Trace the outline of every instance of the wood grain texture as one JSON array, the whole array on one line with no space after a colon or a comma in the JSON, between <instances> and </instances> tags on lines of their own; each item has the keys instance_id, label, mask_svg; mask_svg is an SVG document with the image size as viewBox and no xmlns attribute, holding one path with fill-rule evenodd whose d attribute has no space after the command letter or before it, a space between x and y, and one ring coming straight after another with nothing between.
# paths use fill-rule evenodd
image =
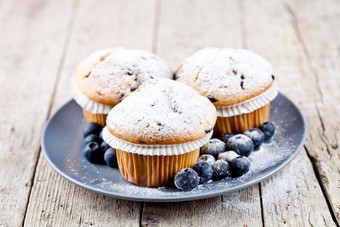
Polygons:
<instances>
[{"instance_id":1,"label":"wood grain texture","mask_svg":"<svg viewBox=\"0 0 340 227\"><path fill-rule=\"evenodd\" d=\"M37 172L32 190L32 193L25 221L25 226L138 226L139 222L140 208L140 203L120 200L94 193L77 186L58 175L49 165L44 158L40 158L37 168Z\"/></svg>"},{"instance_id":2,"label":"wood grain texture","mask_svg":"<svg viewBox=\"0 0 340 227\"><path fill-rule=\"evenodd\" d=\"M221 0L211 2L203 0L195 0L183 1L177 0L173 1L167 0L162 0L160 6L160 22L158 30L158 35L156 47L156 52L163 57L170 65L173 69L177 69L184 59L199 49L210 46L242 48L241 20L239 12L239 6L236 1L230 0L225 1Z\"/></svg>"},{"instance_id":3,"label":"wood grain texture","mask_svg":"<svg viewBox=\"0 0 340 227\"><path fill-rule=\"evenodd\" d=\"M90 53L95 50L112 47L121 46L151 50L152 46L155 1L134 1L128 2L123 0L113 2L108 0L99 2L87 1L80 1L77 10L74 29L71 31L70 38L59 80L57 85L55 97L53 101L52 112L54 111L71 98L71 92L70 85L73 74L79 62ZM32 226L139 226L141 203L119 200L93 193L72 184L57 174L47 163L44 157L41 156L36 170L36 174L24 225Z\"/></svg>"},{"instance_id":4,"label":"wood grain texture","mask_svg":"<svg viewBox=\"0 0 340 227\"><path fill-rule=\"evenodd\" d=\"M340 54L339 50L340 44L339 37L340 33L339 29L340 19L340 2L336 1L318 2L320 1L312 1L308 3L301 1L294 2L289 1L284 3L287 11L290 16L306 58L308 66L313 77L316 82L314 94L308 94L315 96L317 101L309 107L308 112L310 123L309 134L307 138L306 147L325 191L325 194L329 201L338 223L340 223L340 155L339 149L340 133L340 121L339 117L340 109L339 102L340 104L340 64L339 66Z\"/></svg>"},{"instance_id":5,"label":"wood grain texture","mask_svg":"<svg viewBox=\"0 0 340 227\"><path fill-rule=\"evenodd\" d=\"M1 33L0 52L0 89L2 93L0 97L0 174L0 226L21 226L24 218L28 198L39 152L41 132L47 116L49 105L63 47L68 22L73 2L67 1L46 1L30 0L23 2L7 1L1 2L0 17L0 29Z\"/></svg>"},{"instance_id":6,"label":"wood grain texture","mask_svg":"<svg viewBox=\"0 0 340 227\"><path fill-rule=\"evenodd\" d=\"M267 1L249 1L244 6L244 10L245 30L247 34L247 46L264 56L273 64L275 71L280 83L280 90L297 103L304 113L308 113L311 107L310 103L317 102L318 98L314 89L318 82L314 80L308 61L304 53L290 16L286 11L281 1L272 1L269 5ZM303 148L302 152L294 162L276 176L271 178L263 183L261 188L263 205L264 223L267 226L279 225L298 226L331 226L335 225L330 214L325 197L315 175L310 161ZM317 115L312 116L307 115L307 123L318 121ZM260 24L266 24L266 26L254 26ZM264 34L266 38L264 43Z\"/></svg>"},{"instance_id":7,"label":"wood grain texture","mask_svg":"<svg viewBox=\"0 0 340 227\"><path fill-rule=\"evenodd\" d=\"M267 1L263 0L194 0L100 1L81 0L67 1L53 1L31 0L21 2L0 0L0 89L3 93L0 97L0 214L0 226L104 226L240 226L339 226L340 216L340 154L339 150L340 130L340 92L340 55L339 46L340 2L335 0L318 1L288 0ZM178 203L141 203L118 200L87 191L65 180L54 171L39 152L40 137L43 125L50 112L54 112L71 97L70 81L77 64L88 54L95 50L117 46L152 50L170 63L172 69L176 69L185 57L206 46L248 48L262 55L272 63L282 92L295 102L302 111L308 126L307 140L304 148L294 161L279 173L259 185L222 196L203 200Z\"/></svg>"},{"instance_id":8,"label":"wood grain texture","mask_svg":"<svg viewBox=\"0 0 340 227\"><path fill-rule=\"evenodd\" d=\"M282 171L273 177L261 183L264 220L265 226L336 226L332 219L325 200L323 196L319 185L313 174L313 168L308 158L304 149L303 149L299 155Z\"/></svg>"},{"instance_id":9,"label":"wood grain texture","mask_svg":"<svg viewBox=\"0 0 340 227\"><path fill-rule=\"evenodd\" d=\"M260 204L259 189L257 184L252 187L221 196L202 200L185 202L171 203L144 203L141 226L262 226L261 213L259 209Z\"/></svg>"},{"instance_id":10,"label":"wood grain texture","mask_svg":"<svg viewBox=\"0 0 340 227\"><path fill-rule=\"evenodd\" d=\"M233 47L238 48L242 47L242 39L241 23L239 11L239 6L236 1L214 1L214 3L207 1L179 1L161 1L160 8L160 20L156 47L157 53L164 57L170 64L173 69L176 69L184 58L201 48L208 46ZM174 225L179 226L241 226L245 225L252 226L262 226L260 198L259 197L259 187L256 185L250 188L226 195L209 199L189 202L175 203L145 203L142 215L142 226L170 226Z\"/></svg>"}]
</instances>

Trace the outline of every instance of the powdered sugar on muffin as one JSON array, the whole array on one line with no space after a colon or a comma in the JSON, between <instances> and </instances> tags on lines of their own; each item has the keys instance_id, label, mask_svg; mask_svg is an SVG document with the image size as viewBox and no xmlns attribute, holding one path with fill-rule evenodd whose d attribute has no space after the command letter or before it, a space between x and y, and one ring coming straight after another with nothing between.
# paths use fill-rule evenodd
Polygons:
<instances>
[{"instance_id":1,"label":"powdered sugar on muffin","mask_svg":"<svg viewBox=\"0 0 340 227\"><path fill-rule=\"evenodd\" d=\"M115 136L123 140L134 143L144 144L174 144L183 143L196 140L203 137L212 130L216 120L216 109L207 98L201 96L190 87L185 84L165 79L161 79L157 81L152 81L139 88L139 89L113 108L110 112L107 119L107 125L110 132Z\"/></svg>"},{"instance_id":2,"label":"powdered sugar on muffin","mask_svg":"<svg viewBox=\"0 0 340 227\"><path fill-rule=\"evenodd\" d=\"M89 56L81 62L76 73L76 81L79 88L87 97L94 101L108 105L115 105L125 98L142 84L147 81L163 77L166 78L171 78L172 73L167 63L157 56L144 50L140 50L120 48L113 49L110 49L98 51Z\"/></svg>"},{"instance_id":3,"label":"powdered sugar on muffin","mask_svg":"<svg viewBox=\"0 0 340 227\"><path fill-rule=\"evenodd\" d=\"M274 79L272 65L263 58L252 51L240 49L223 49L210 47L201 50L184 60L183 64L179 68L175 75L175 80L186 83L195 89L201 94L207 97L217 106L231 105L239 103L256 96L267 90L272 84Z\"/></svg>"}]
</instances>

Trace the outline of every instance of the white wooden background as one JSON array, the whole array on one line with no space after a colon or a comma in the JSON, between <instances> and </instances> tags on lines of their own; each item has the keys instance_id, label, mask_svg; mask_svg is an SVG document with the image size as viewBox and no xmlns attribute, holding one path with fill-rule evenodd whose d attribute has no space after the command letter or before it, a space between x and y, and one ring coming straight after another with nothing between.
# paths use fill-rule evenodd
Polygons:
<instances>
[{"instance_id":1,"label":"white wooden background","mask_svg":"<svg viewBox=\"0 0 340 227\"><path fill-rule=\"evenodd\" d=\"M340 2L336 0L268 0L106 0L95 1L85 0L28 0L24 1L0 0L0 206L0 226L211 226L340 226L340 154L339 150L340 132ZM308 126L307 140L301 152L291 164L273 177L248 189L205 200L177 203L144 203L119 200L90 192L76 186L59 176L47 163L40 150L40 140L43 127L47 120L60 106L71 98L69 81L79 61L94 50L117 46L140 48L155 52L170 63L174 70L184 58L202 47L211 46L246 48L256 51L272 62L282 92L295 102L303 112Z\"/></svg>"}]
</instances>

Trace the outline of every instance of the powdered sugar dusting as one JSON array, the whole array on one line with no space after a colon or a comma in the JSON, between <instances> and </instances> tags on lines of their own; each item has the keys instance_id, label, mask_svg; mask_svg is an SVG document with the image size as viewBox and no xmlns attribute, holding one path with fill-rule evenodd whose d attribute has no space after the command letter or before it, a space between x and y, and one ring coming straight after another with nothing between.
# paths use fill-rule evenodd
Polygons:
<instances>
[{"instance_id":1,"label":"powdered sugar dusting","mask_svg":"<svg viewBox=\"0 0 340 227\"><path fill-rule=\"evenodd\" d=\"M89 185L95 185L96 188L107 192L112 192L124 195L125 196L133 196L141 198L170 197L178 197L192 195L197 195L202 193L222 191L246 182L255 177L258 172L271 168L284 160L289 156L293 150L290 150L286 143L290 144L289 139L285 142L278 142L276 139L269 143L262 145L260 150L252 153L249 157L251 161L250 171L246 175L236 178L228 178L218 181L210 181L202 185L200 185L192 191L186 192L173 188L168 188L164 187L158 188L149 188L137 186L119 177L119 180L115 179L114 181L111 179L113 175L118 176L120 176L119 170L103 166L86 163L88 161L83 160L84 163L83 168L87 168L86 173L81 176L77 176ZM76 176L79 172L78 168L74 168L78 164L69 164L70 169ZM231 202L229 202L224 205L229 206Z\"/></svg>"},{"instance_id":2,"label":"powdered sugar dusting","mask_svg":"<svg viewBox=\"0 0 340 227\"><path fill-rule=\"evenodd\" d=\"M80 110L70 118L65 118L64 124L71 126L69 130L73 132L72 136L68 136L64 133L60 133L59 143L66 145L57 148L57 152L53 152L53 148L57 145L54 143L46 146L46 152L51 161L52 166L73 182L84 187L106 194L129 199L150 200L186 200L192 198L205 197L213 195L217 193L223 193L229 190L235 190L240 186L245 187L245 184L260 180L269 175L280 166L285 163L296 154L299 147L303 142L305 130L303 120L296 107L280 94L271 105L271 122L275 125L276 129L275 135L270 143L264 143L259 150L252 153L249 157L251 161L250 171L242 177L236 178L228 178L218 181L211 181L199 186L192 191L184 192L171 187L153 188L146 188L137 186L123 179L118 169L114 169L104 165L97 165L89 163L85 158L81 152L82 126L86 123L78 117L81 113ZM238 204L246 209L250 208L251 204L242 202L237 198L238 192L234 192L224 196L226 203L222 202L224 206L232 206ZM277 192L277 187L281 190L292 190L284 180L279 177L279 181L266 181L265 185L267 189L272 186L276 190L266 190L272 192ZM271 196L280 202L283 201L279 193ZM305 163L293 162L289 168L295 168L295 165L302 165ZM298 175L294 177L303 177Z\"/></svg>"},{"instance_id":3,"label":"powdered sugar dusting","mask_svg":"<svg viewBox=\"0 0 340 227\"><path fill-rule=\"evenodd\" d=\"M182 65L176 74L176 78L178 81L186 83L193 87L206 97L214 97L213 101L215 105L225 105L234 104L236 99L237 103L241 102L253 96L253 94L265 90L272 82L273 69L269 62L260 56L249 50L237 49L223 49L210 47L201 50L184 60Z\"/></svg>"},{"instance_id":4,"label":"powdered sugar dusting","mask_svg":"<svg viewBox=\"0 0 340 227\"><path fill-rule=\"evenodd\" d=\"M211 131L214 125L216 118L216 109L207 98L201 96L190 87L185 84L165 79L160 80L151 82L147 84L138 91L134 92L127 98L113 108L110 112L107 119L107 124L108 128L114 131L115 136L119 138L129 136L133 141L128 142L142 141L146 142L152 140L163 144L175 137L180 141L186 142L201 138ZM195 138L193 134L197 134L198 138Z\"/></svg>"},{"instance_id":5,"label":"powdered sugar dusting","mask_svg":"<svg viewBox=\"0 0 340 227\"><path fill-rule=\"evenodd\" d=\"M220 153L218 157L218 159L221 159L225 161L230 162L235 158L239 156L236 152L232 151L225 151L227 152Z\"/></svg>"},{"instance_id":6,"label":"powdered sugar dusting","mask_svg":"<svg viewBox=\"0 0 340 227\"><path fill-rule=\"evenodd\" d=\"M159 78L172 78L172 73L167 63L158 56L144 50L120 48L113 48L115 49L100 50L90 55L81 62L77 71L77 77L81 77L86 83L92 85L87 87L87 89L91 89L92 92L101 97L111 97L119 100L127 94L137 89L140 85L149 80ZM82 85L78 88L82 89Z\"/></svg>"}]
</instances>

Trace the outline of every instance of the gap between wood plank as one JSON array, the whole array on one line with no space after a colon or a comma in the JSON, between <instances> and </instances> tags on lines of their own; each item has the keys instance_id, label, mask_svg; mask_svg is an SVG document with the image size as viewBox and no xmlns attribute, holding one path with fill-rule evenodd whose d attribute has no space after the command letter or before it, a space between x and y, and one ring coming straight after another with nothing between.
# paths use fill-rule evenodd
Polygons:
<instances>
[{"instance_id":1,"label":"gap between wood plank","mask_svg":"<svg viewBox=\"0 0 340 227\"><path fill-rule=\"evenodd\" d=\"M291 16L292 20L292 26L294 31L296 35L300 45L307 60L308 66L312 73L316 82L316 87L317 93L318 93L321 100L322 103L323 101L323 94L320 87L319 82L319 78L317 74L317 72L313 67L311 63L311 56L309 52L305 41L303 37L299 26L298 19L295 13L286 0L281 0L283 7L287 13Z\"/></svg>"},{"instance_id":2,"label":"gap between wood plank","mask_svg":"<svg viewBox=\"0 0 340 227\"><path fill-rule=\"evenodd\" d=\"M79 1L81 0L74 0L73 3L72 14L70 18L69 22L67 26L66 36L65 38L64 45L60 62L57 72L57 74L56 79L54 84L50 103L48 111L46 120L48 120L51 114L52 107L55 100L56 92L59 82L60 76L64 66L67 53L71 39L73 33L74 27L78 12L79 6Z\"/></svg>"},{"instance_id":3,"label":"gap between wood plank","mask_svg":"<svg viewBox=\"0 0 340 227\"><path fill-rule=\"evenodd\" d=\"M45 122L49 119L54 100L55 100L55 96L56 90L62 70L63 69L67 51L70 42L74 27L75 21L76 19L79 6L79 0L74 0L73 2L72 11L66 30L66 34L65 38L61 57L59 65L57 71L57 73L55 81L53 88L49 106L48 109ZM32 189L33 188L38 162L40 158L41 152L41 146L39 146L39 149L38 154L36 160L34 164L34 170L32 176L30 180L30 186L27 199L25 206L25 210L23 220L22 218L21 226L24 226L25 221L29 202L30 202ZM40 130L41 132L44 130Z\"/></svg>"},{"instance_id":4,"label":"gap between wood plank","mask_svg":"<svg viewBox=\"0 0 340 227\"><path fill-rule=\"evenodd\" d=\"M324 139L326 138L328 139L325 132L325 126L324 122L320 113L320 111L317 105L315 105L317 116L318 114L318 118L320 122L322 130L322 131L321 135L319 131L319 133L321 140L324 144L326 148L326 150L329 156L332 156L329 146L326 140Z\"/></svg>"},{"instance_id":5,"label":"gap between wood plank","mask_svg":"<svg viewBox=\"0 0 340 227\"><path fill-rule=\"evenodd\" d=\"M257 184L259 185L259 194L260 198L261 214L262 222L262 226L265 227L264 214L263 202L262 197L262 190L261 183Z\"/></svg>"},{"instance_id":6,"label":"gap between wood plank","mask_svg":"<svg viewBox=\"0 0 340 227\"><path fill-rule=\"evenodd\" d=\"M319 184L322 192L327 204L329 210L331 214L333 220L337 227L339 227L339 224L336 218L336 216L331 204L329 197L325 188L323 184L322 183L321 177L318 171L318 169L316 165L316 161L314 157L309 154L309 152L308 148L304 145L304 147L306 151L306 153L312 165L314 173Z\"/></svg>"},{"instance_id":7,"label":"gap between wood plank","mask_svg":"<svg viewBox=\"0 0 340 227\"><path fill-rule=\"evenodd\" d=\"M140 213L140 215L139 226L142 227L142 219L144 208L144 202L141 202Z\"/></svg>"},{"instance_id":8,"label":"gap between wood plank","mask_svg":"<svg viewBox=\"0 0 340 227\"><path fill-rule=\"evenodd\" d=\"M319 82L319 78L317 72L313 67L311 62L311 56L304 39L302 34L298 23L298 19L295 13L289 5L286 0L281 0L282 5L285 10L292 18L292 26L296 36L303 51L303 53L306 58L308 65L308 67L311 71L315 79L316 83L316 91L319 96L322 103L323 103L323 94L320 87ZM339 223L337 219L333 208L326 190L323 184L322 185L321 175L316 165L316 161L314 157L310 153L306 146L304 145L305 150L308 157L312 165L314 173L320 187L334 223L339 227ZM319 111L318 107L316 106L317 113L318 115L323 132L325 131L324 123ZM327 144L325 144L328 152L330 154Z\"/></svg>"}]
</instances>

